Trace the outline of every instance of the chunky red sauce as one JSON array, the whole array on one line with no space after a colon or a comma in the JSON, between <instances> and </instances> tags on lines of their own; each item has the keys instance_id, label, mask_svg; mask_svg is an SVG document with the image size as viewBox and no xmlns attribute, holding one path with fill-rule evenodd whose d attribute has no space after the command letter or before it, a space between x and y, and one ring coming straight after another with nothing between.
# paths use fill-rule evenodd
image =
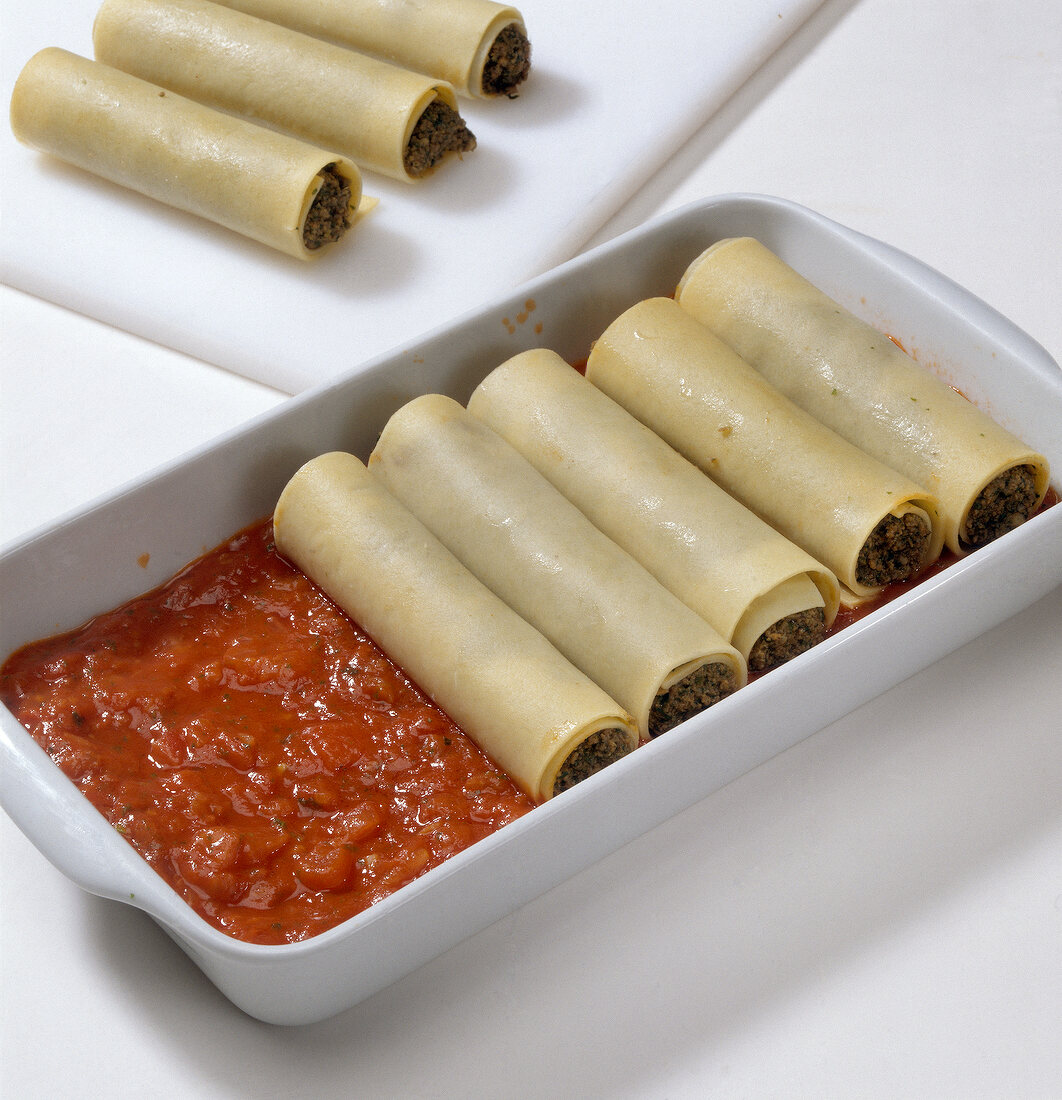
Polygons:
<instances>
[{"instance_id":1,"label":"chunky red sauce","mask_svg":"<svg viewBox=\"0 0 1062 1100\"><path fill-rule=\"evenodd\" d=\"M239 533L162 587L59 637L31 644L12 656L0 672L1 698L61 768L161 876L212 925L241 940L273 944L305 939L341 922L529 810L533 803L329 601L274 551L270 521Z\"/></svg>"}]
</instances>

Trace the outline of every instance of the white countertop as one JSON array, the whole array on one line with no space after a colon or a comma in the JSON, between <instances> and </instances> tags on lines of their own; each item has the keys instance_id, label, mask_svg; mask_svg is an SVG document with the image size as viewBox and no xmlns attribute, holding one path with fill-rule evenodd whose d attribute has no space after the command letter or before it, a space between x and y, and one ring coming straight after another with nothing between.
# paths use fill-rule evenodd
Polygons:
<instances>
[{"instance_id":1,"label":"white countertop","mask_svg":"<svg viewBox=\"0 0 1062 1100\"><path fill-rule=\"evenodd\" d=\"M147 917L74 888L0 814L0 1097L276 1097L300 1094L432 1097L1062 1097L1062 589L1047 598L345 1014L307 1029L268 1028L236 1011ZM699 197L752 190L789 198L912 253L974 291L1062 359L1062 209L1062 12L1055 1L830 1L607 226L599 240ZM2 286L0 541L6 542L285 400L285 395Z\"/></svg>"}]
</instances>

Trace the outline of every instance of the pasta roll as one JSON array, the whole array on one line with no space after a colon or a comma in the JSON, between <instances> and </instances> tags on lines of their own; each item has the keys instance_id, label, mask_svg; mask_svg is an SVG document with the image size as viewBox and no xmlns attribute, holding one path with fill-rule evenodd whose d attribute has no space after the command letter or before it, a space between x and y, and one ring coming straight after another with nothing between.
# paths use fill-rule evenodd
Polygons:
<instances>
[{"instance_id":1,"label":"pasta roll","mask_svg":"<svg viewBox=\"0 0 1062 1100\"><path fill-rule=\"evenodd\" d=\"M642 738L658 735L739 688L748 676L742 657L720 635L587 520L514 449L451 398L429 394L407 404L390 418L369 461L370 470L499 597L552 641L562 653L635 717Z\"/></svg>"},{"instance_id":2,"label":"pasta roll","mask_svg":"<svg viewBox=\"0 0 1062 1100\"><path fill-rule=\"evenodd\" d=\"M755 239L746 237L721 240L699 256L686 271L676 296L683 307L707 325L785 395L835 431L926 488L938 498L947 547L962 555L1026 520L1041 505L1049 483L1048 460L990 419L984 412L906 354L893 341L839 305Z\"/></svg>"},{"instance_id":3,"label":"pasta roll","mask_svg":"<svg viewBox=\"0 0 1062 1100\"><path fill-rule=\"evenodd\" d=\"M626 754L638 744L633 721L608 695L577 670L542 636L485 587L350 454L335 451L309 461L293 476L277 502L273 521L278 550L306 574L375 641L486 752L537 801L545 801Z\"/></svg>"},{"instance_id":4,"label":"pasta roll","mask_svg":"<svg viewBox=\"0 0 1062 1100\"><path fill-rule=\"evenodd\" d=\"M615 320L595 344L588 359L587 377L764 520L833 571L840 582L857 597L871 596L886 584L913 577L938 557L944 541L935 499L921 487L837 435L786 398L716 336L670 298L642 300Z\"/></svg>"},{"instance_id":5,"label":"pasta roll","mask_svg":"<svg viewBox=\"0 0 1062 1100\"><path fill-rule=\"evenodd\" d=\"M363 168L406 181L424 178L450 154L470 152L476 140L460 115L451 85L205 0L105 0L95 19L93 36L97 60L203 103L267 124L313 144L340 152Z\"/></svg>"},{"instance_id":6,"label":"pasta roll","mask_svg":"<svg viewBox=\"0 0 1062 1100\"><path fill-rule=\"evenodd\" d=\"M530 45L523 17L516 8L486 0L223 0L228 6L291 28L363 51L452 84L459 94L477 98L512 94L529 73Z\"/></svg>"},{"instance_id":7,"label":"pasta roll","mask_svg":"<svg viewBox=\"0 0 1062 1100\"><path fill-rule=\"evenodd\" d=\"M11 100L11 125L17 139L107 180L206 219L303 260L345 236L361 204L361 178L357 167L346 158L197 103L114 68L57 48L45 48L29 60L16 81Z\"/></svg>"},{"instance_id":8,"label":"pasta roll","mask_svg":"<svg viewBox=\"0 0 1062 1100\"><path fill-rule=\"evenodd\" d=\"M473 392L467 409L504 438L595 524L737 648L752 669L759 671L783 662L822 638L837 616L840 586L832 573L719 487L711 479L549 349L535 349L517 355L493 370Z\"/></svg>"}]
</instances>

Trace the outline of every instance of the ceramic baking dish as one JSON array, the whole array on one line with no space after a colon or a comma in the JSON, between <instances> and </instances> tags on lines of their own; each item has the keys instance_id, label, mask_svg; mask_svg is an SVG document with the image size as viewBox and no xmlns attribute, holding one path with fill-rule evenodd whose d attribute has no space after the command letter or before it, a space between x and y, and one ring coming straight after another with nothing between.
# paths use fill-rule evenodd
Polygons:
<instances>
[{"instance_id":1,"label":"ceramic baking dish","mask_svg":"<svg viewBox=\"0 0 1062 1100\"><path fill-rule=\"evenodd\" d=\"M347 449L366 457L389 414L416 394L440 390L463 402L487 371L520 350L547 345L572 361L586 355L591 341L615 316L642 297L671 293L689 261L720 236L753 234L859 315L884 329L1050 460L1056 473L1062 469L1062 372L1042 348L984 303L910 257L784 200L734 194L696 203L587 253L416 342L365 364L145 478L8 548L0 560L0 584L5 606L0 632L0 655L36 638L69 628L155 585L247 523L268 514L285 482L302 462L329 449ZM53 865L88 891L139 907L152 916L233 1003L257 1018L284 1025L315 1021L347 1008L1042 597L1062 582L1062 507L1055 507L575 788L440 866L364 913L313 939L285 947L246 945L211 928L173 893L74 788L6 710L0 711L0 804Z\"/></svg>"}]
</instances>

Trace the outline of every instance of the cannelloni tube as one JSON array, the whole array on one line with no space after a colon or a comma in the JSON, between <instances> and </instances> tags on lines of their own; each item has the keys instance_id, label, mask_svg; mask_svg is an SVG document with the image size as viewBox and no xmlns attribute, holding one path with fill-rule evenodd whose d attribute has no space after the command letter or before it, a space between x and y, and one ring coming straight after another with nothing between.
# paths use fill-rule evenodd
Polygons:
<instances>
[{"instance_id":1,"label":"cannelloni tube","mask_svg":"<svg viewBox=\"0 0 1062 1100\"><path fill-rule=\"evenodd\" d=\"M546 800L630 751L638 742L633 720L606 693L577 670L539 633L485 587L350 454L335 452L316 457L297 471L280 496L273 516L277 549L309 577L372 638L487 753L537 801Z\"/></svg>"},{"instance_id":2,"label":"cannelloni tube","mask_svg":"<svg viewBox=\"0 0 1062 1100\"><path fill-rule=\"evenodd\" d=\"M586 377L753 511L827 567L857 597L871 596L883 585L915 575L941 553L943 535L934 498L921 487L843 439L786 398L728 346L670 298L654 298L636 304L614 321L591 349Z\"/></svg>"},{"instance_id":3,"label":"cannelloni tube","mask_svg":"<svg viewBox=\"0 0 1062 1100\"><path fill-rule=\"evenodd\" d=\"M11 98L11 123L14 134L21 141L101 177L179 209L207 219L300 259L309 258L320 248L340 239L351 225L362 197L358 168L342 156L207 107L114 68L54 47L35 54L18 76Z\"/></svg>"},{"instance_id":4,"label":"cannelloni tube","mask_svg":"<svg viewBox=\"0 0 1062 1100\"><path fill-rule=\"evenodd\" d=\"M741 654L577 510L513 448L451 398L428 394L409 403L392 416L369 460L369 469L499 597L552 641L562 653L635 717L642 738L656 736L744 684L747 673Z\"/></svg>"},{"instance_id":5,"label":"cannelloni tube","mask_svg":"<svg viewBox=\"0 0 1062 1100\"><path fill-rule=\"evenodd\" d=\"M484 0L223 0L230 7L365 52L452 84L459 94L480 98L511 94L526 77L530 62L530 46L523 18L516 8Z\"/></svg>"},{"instance_id":6,"label":"cannelloni tube","mask_svg":"<svg viewBox=\"0 0 1062 1100\"><path fill-rule=\"evenodd\" d=\"M472 394L467 409L504 438L600 529L649 570L655 577L731 642L755 671L775 666L821 639L837 615L840 588L834 574L767 524L549 349L535 349L517 355L492 371Z\"/></svg>"},{"instance_id":7,"label":"cannelloni tube","mask_svg":"<svg viewBox=\"0 0 1062 1100\"><path fill-rule=\"evenodd\" d=\"M707 325L793 401L846 438L931 491L939 500L947 546L958 555L978 547L1024 521L1039 507L1048 488L1048 460L1008 432L882 334L828 297L754 238L720 240L692 262L679 287L678 302Z\"/></svg>"},{"instance_id":8,"label":"cannelloni tube","mask_svg":"<svg viewBox=\"0 0 1062 1100\"><path fill-rule=\"evenodd\" d=\"M316 145L339 152L363 168L408 181L424 177L449 154L471 151L476 142L457 110L457 100L451 85L205 0L105 0L95 19L93 36L97 60L205 104L259 121Z\"/></svg>"}]
</instances>

